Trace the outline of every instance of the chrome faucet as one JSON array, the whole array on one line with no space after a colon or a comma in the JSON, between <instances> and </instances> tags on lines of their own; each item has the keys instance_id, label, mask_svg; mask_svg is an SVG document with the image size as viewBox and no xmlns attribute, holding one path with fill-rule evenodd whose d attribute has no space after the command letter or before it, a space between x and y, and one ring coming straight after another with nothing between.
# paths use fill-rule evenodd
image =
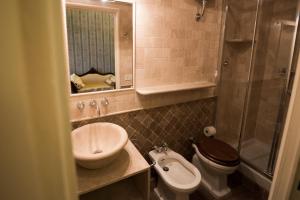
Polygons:
<instances>
[{"instance_id":1,"label":"chrome faucet","mask_svg":"<svg viewBox=\"0 0 300 200\"><path fill-rule=\"evenodd\" d=\"M92 100L90 103L90 107L95 108L96 108L96 110L99 117L100 115L100 108L96 100Z\"/></svg>"},{"instance_id":2,"label":"chrome faucet","mask_svg":"<svg viewBox=\"0 0 300 200\"><path fill-rule=\"evenodd\" d=\"M108 106L109 104L109 102L107 98L105 97L101 99L101 104L104 106Z\"/></svg>"},{"instance_id":3,"label":"chrome faucet","mask_svg":"<svg viewBox=\"0 0 300 200\"><path fill-rule=\"evenodd\" d=\"M159 147L155 145L153 148L157 153L161 153L162 151L162 147Z\"/></svg>"},{"instance_id":4,"label":"chrome faucet","mask_svg":"<svg viewBox=\"0 0 300 200\"><path fill-rule=\"evenodd\" d=\"M83 101L79 101L77 104L77 108L81 113L83 111L85 107L85 103Z\"/></svg>"},{"instance_id":5,"label":"chrome faucet","mask_svg":"<svg viewBox=\"0 0 300 200\"><path fill-rule=\"evenodd\" d=\"M162 147L163 151L167 152L168 150L168 144L165 142L163 142Z\"/></svg>"}]
</instances>

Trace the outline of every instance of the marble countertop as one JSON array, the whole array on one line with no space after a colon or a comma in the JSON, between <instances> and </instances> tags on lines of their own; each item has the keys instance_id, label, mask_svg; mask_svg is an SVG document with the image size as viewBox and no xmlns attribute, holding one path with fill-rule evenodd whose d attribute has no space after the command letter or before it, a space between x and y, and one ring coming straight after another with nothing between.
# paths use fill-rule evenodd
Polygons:
<instances>
[{"instance_id":1,"label":"marble countertop","mask_svg":"<svg viewBox=\"0 0 300 200\"><path fill-rule=\"evenodd\" d=\"M77 166L78 190L78 194L80 195L103 187L119 181L127 178L142 172L148 170L150 167L148 163L132 143L129 139L125 147L117 158L112 163L107 166L103 168L92 170L87 169Z\"/></svg>"}]
</instances>

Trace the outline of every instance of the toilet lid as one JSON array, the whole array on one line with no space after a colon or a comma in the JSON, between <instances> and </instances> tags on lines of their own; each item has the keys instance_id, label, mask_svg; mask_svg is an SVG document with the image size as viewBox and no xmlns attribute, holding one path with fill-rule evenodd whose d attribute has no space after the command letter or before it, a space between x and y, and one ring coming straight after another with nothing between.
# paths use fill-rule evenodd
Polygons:
<instances>
[{"instance_id":1,"label":"toilet lid","mask_svg":"<svg viewBox=\"0 0 300 200\"><path fill-rule=\"evenodd\" d=\"M228 166L235 166L239 164L240 162L239 155L237 151L229 145L224 142L221 141L213 138L201 138L198 147L199 152L208 159L221 165Z\"/></svg>"}]
</instances>

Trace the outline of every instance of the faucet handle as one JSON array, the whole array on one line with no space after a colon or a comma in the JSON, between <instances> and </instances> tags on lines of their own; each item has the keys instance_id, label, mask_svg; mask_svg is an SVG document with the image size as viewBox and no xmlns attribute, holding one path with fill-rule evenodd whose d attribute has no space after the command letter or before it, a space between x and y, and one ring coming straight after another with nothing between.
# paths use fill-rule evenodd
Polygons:
<instances>
[{"instance_id":1,"label":"faucet handle","mask_svg":"<svg viewBox=\"0 0 300 200\"><path fill-rule=\"evenodd\" d=\"M90 106L92 107L96 107L97 105L96 99L95 101L94 99L90 101Z\"/></svg>"},{"instance_id":2,"label":"faucet handle","mask_svg":"<svg viewBox=\"0 0 300 200\"><path fill-rule=\"evenodd\" d=\"M79 101L77 104L77 108L81 113L85 107L85 103L83 101Z\"/></svg>"},{"instance_id":3,"label":"faucet handle","mask_svg":"<svg viewBox=\"0 0 300 200\"><path fill-rule=\"evenodd\" d=\"M109 102L107 98L105 97L104 96L101 100L101 104L104 106L108 106L109 104Z\"/></svg>"},{"instance_id":4,"label":"faucet handle","mask_svg":"<svg viewBox=\"0 0 300 200\"><path fill-rule=\"evenodd\" d=\"M163 142L162 145L162 147L168 147L168 144L165 142Z\"/></svg>"},{"instance_id":5,"label":"faucet handle","mask_svg":"<svg viewBox=\"0 0 300 200\"><path fill-rule=\"evenodd\" d=\"M153 149L158 153L161 153L162 150L161 147L159 147L155 145L154 147L153 145Z\"/></svg>"}]
</instances>

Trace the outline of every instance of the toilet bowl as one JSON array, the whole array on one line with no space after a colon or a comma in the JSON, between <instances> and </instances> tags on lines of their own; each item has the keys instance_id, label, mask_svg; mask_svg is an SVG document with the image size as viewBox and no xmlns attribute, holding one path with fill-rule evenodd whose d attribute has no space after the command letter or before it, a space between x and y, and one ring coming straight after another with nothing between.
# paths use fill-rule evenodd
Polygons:
<instances>
[{"instance_id":1,"label":"toilet bowl","mask_svg":"<svg viewBox=\"0 0 300 200\"><path fill-rule=\"evenodd\" d=\"M168 151L158 152L154 150L149 153L151 159L156 163L154 167L157 173L159 174L157 187L154 190L156 194L160 200L189 200L189 194L198 188L201 180L201 175L198 169L194 165L187 161L184 157L170 149L166 150Z\"/></svg>"},{"instance_id":2,"label":"toilet bowl","mask_svg":"<svg viewBox=\"0 0 300 200\"><path fill-rule=\"evenodd\" d=\"M232 173L238 168L240 161L239 156L237 151L227 144L219 140L212 138L202 138L198 144L191 144L195 151L193 158L193 163L199 170L202 175L201 183L207 190L213 196L218 199L228 195L231 191L227 184L227 176Z\"/></svg>"}]
</instances>

